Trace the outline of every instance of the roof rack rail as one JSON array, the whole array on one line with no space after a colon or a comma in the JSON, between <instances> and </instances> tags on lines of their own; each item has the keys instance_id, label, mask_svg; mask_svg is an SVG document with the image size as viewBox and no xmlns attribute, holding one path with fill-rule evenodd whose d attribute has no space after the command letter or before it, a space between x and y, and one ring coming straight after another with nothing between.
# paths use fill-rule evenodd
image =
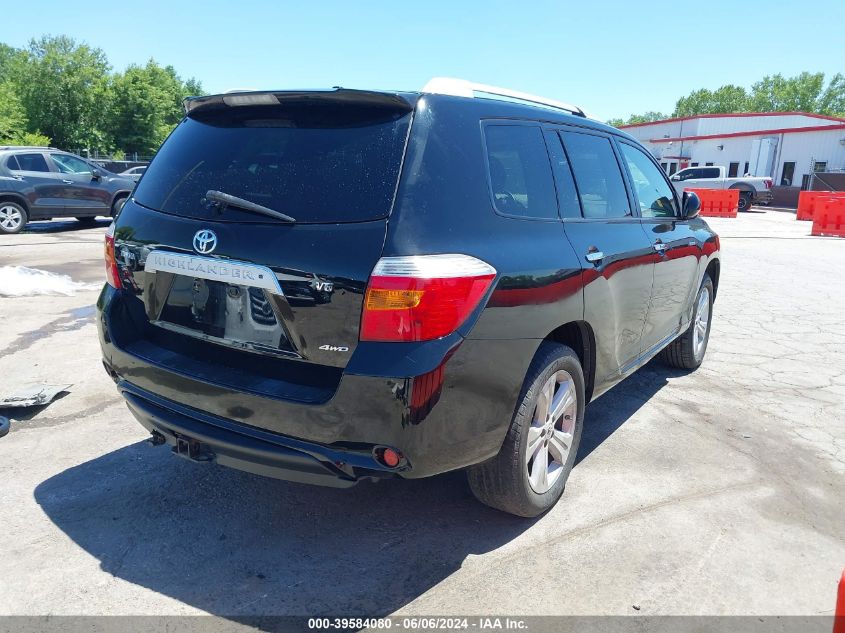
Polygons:
<instances>
[{"instance_id":1,"label":"roof rack rail","mask_svg":"<svg viewBox=\"0 0 845 633\"><path fill-rule=\"evenodd\" d=\"M0 146L0 150L28 150L39 149L43 150L45 149L54 150L58 148L50 146L42 146L20 145L4 145Z\"/></svg>"},{"instance_id":2,"label":"roof rack rail","mask_svg":"<svg viewBox=\"0 0 845 633\"><path fill-rule=\"evenodd\" d=\"M581 117L586 117L584 110L577 106L539 96L490 85L477 83L461 79L446 77L434 77L426 83L421 92L474 98L478 92L482 95L490 95L543 106L566 111Z\"/></svg>"}]
</instances>

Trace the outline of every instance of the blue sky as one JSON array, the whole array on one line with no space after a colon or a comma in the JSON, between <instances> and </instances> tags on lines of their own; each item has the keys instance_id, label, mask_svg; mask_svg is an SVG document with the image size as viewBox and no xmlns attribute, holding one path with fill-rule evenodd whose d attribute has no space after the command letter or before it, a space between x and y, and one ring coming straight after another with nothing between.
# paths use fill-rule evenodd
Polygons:
<instances>
[{"instance_id":1,"label":"blue sky","mask_svg":"<svg viewBox=\"0 0 845 633\"><path fill-rule=\"evenodd\" d=\"M161 63L172 64L183 77L196 76L211 93L237 88L311 88L341 85L345 87L419 89L432 75L454 76L507 87L575 103L603 119L651 110L671 112L678 97L700 87L716 88L728 82L747 86L768 73L796 74L803 71L845 72L845 43L842 38L845 0L818 0L812 3L704 0L665 2L583 0L579 2L492 0L484 1L344 2L245 0L201 0L194 2L147 0L79 3L45 0L35 3L3 2L0 41L17 47L42 34L65 34L103 49L116 70L152 57Z\"/></svg>"}]
</instances>

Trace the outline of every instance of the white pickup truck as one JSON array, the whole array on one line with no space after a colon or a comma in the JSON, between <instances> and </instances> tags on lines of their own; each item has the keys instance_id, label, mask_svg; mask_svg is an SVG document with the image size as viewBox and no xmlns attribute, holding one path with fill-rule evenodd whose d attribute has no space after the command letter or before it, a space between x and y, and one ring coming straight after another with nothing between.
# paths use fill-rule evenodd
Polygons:
<instances>
[{"instance_id":1,"label":"white pickup truck","mask_svg":"<svg viewBox=\"0 0 845 633\"><path fill-rule=\"evenodd\" d=\"M686 188L720 189L740 189L738 211L746 211L755 203L768 204L772 199L772 179L767 177L751 177L751 176L731 178L726 177L726 168L719 166L699 166L682 169L669 178L680 195Z\"/></svg>"}]
</instances>

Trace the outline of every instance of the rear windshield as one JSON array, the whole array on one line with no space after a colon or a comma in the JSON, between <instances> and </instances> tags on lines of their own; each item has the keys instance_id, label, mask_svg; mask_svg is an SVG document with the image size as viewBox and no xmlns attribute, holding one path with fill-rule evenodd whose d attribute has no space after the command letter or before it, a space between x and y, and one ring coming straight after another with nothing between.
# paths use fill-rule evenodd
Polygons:
<instances>
[{"instance_id":1,"label":"rear windshield","mask_svg":"<svg viewBox=\"0 0 845 633\"><path fill-rule=\"evenodd\" d=\"M205 200L206 191L213 190L239 197L293 217L299 222L333 223L371 220L386 217L389 213L397 183L411 115L356 107L289 106L281 108L251 108L235 107L202 115L198 113L180 124L159 151L134 193L135 200L142 205L162 212L184 216L242 222L276 222L272 218L247 212L232 206L221 209Z\"/></svg>"}]
</instances>

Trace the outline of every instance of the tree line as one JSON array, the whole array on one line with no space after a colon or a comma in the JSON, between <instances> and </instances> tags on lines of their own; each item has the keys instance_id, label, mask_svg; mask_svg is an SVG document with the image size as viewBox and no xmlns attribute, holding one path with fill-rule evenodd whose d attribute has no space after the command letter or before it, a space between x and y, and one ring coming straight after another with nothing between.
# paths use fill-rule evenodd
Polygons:
<instances>
[{"instance_id":1,"label":"tree line","mask_svg":"<svg viewBox=\"0 0 845 633\"><path fill-rule=\"evenodd\" d=\"M803 72L793 77L785 77L780 74L768 76L753 84L749 90L737 85L727 84L715 90L704 89L696 90L678 100L672 115L654 111L631 115L627 120L620 118L608 120L608 124L617 126L655 121L673 117L679 117L718 113L763 112L784 112L797 111L845 117L845 76L837 72L826 84L824 73Z\"/></svg>"},{"instance_id":2,"label":"tree line","mask_svg":"<svg viewBox=\"0 0 845 633\"><path fill-rule=\"evenodd\" d=\"M124 153L152 154L183 116L182 101L186 96L205 94L199 81L193 78L183 80L172 66L161 66L151 58L145 65L131 65L122 72L113 72L104 51L64 36L46 36L30 41L27 47L19 49L0 43L0 144L35 145L52 145L68 150L84 150L115 155Z\"/></svg>"}]
</instances>

